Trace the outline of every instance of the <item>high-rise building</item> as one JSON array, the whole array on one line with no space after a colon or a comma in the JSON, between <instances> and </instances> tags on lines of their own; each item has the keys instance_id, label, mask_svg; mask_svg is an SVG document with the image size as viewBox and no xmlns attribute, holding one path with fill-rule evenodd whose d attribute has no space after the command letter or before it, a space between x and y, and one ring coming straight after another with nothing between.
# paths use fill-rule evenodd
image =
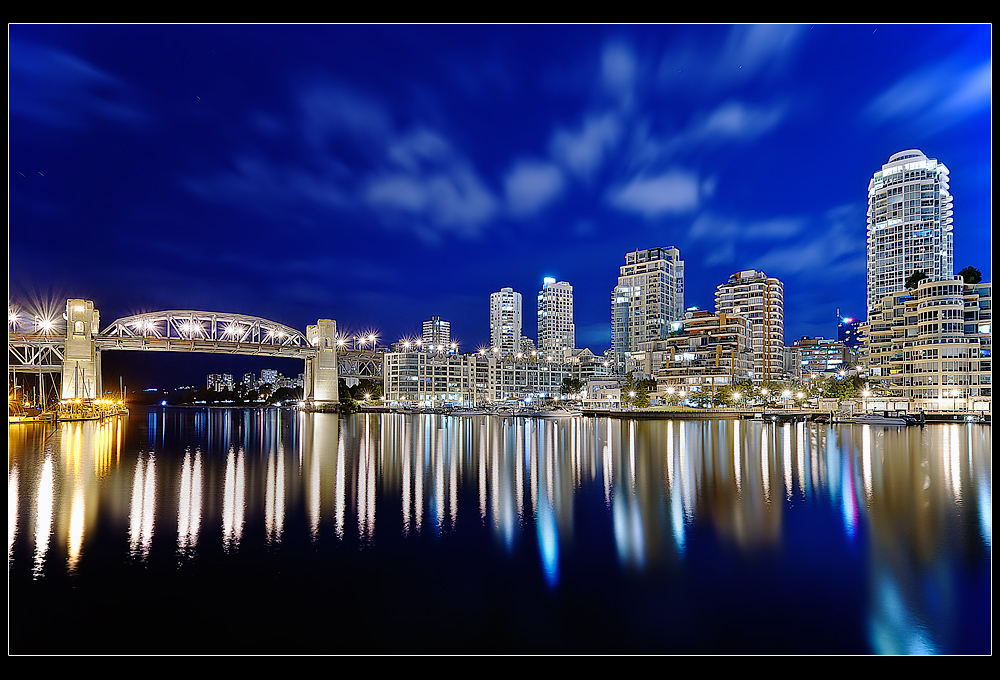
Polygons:
<instances>
[{"instance_id":1,"label":"high-rise building","mask_svg":"<svg viewBox=\"0 0 1000 680\"><path fill-rule=\"evenodd\" d=\"M234 388L234 383L232 374L209 374L207 377L207 387L209 391L232 391Z\"/></svg>"},{"instance_id":2,"label":"high-rise building","mask_svg":"<svg viewBox=\"0 0 1000 680\"><path fill-rule=\"evenodd\" d=\"M426 348L435 348L441 351L449 347L451 343L450 322L442 320L440 316L435 316L428 320L423 322L422 329L422 345Z\"/></svg>"},{"instance_id":3,"label":"high-rise building","mask_svg":"<svg viewBox=\"0 0 1000 680\"><path fill-rule=\"evenodd\" d=\"M620 267L618 283L612 292L612 348L615 363L622 367L627 363L630 353L639 351L639 344L666 337L670 322L683 318L684 311L684 264L680 257L679 250L671 247L641 250L626 254L626 263Z\"/></svg>"},{"instance_id":4,"label":"high-rise building","mask_svg":"<svg viewBox=\"0 0 1000 680\"><path fill-rule=\"evenodd\" d=\"M852 364L856 360L855 352L841 340L836 340L819 337L803 337L793 343L798 350L799 371L804 377L813 375L834 374Z\"/></svg>"},{"instance_id":5,"label":"high-rise building","mask_svg":"<svg viewBox=\"0 0 1000 680\"><path fill-rule=\"evenodd\" d=\"M490 334L492 347L498 350L501 355L505 355L515 353L520 350L522 329L522 296L511 288L507 287L491 294L490 303Z\"/></svg>"},{"instance_id":6,"label":"high-rise building","mask_svg":"<svg viewBox=\"0 0 1000 680\"><path fill-rule=\"evenodd\" d=\"M856 352L860 350L863 338L862 333L862 321L851 317L841 317L838 309L838 335L837 339L845 346Z\"/></svg>"},{"instance_id":7,"label":"high-rise building","mask_svg":"<svg viewBox=\"0 0 1000 680\"><path fill-rule=\"evenodd\" d=\"M715 296L716 314L740 315L750 321L754 359L754 381L778 380L784 372L784 327L783 282L756 270L745 270L732 275L727 283L718 286Z\"/></svg>"},{"instance_id":8,"label":"high-rise building","mask_svg":"<svg viewBox=\"0 0 1000 680\"><path fill-rule=\"evenodd\" d=\"M949 191L949 171L943 164L924 155L920 150L911 149L893 154L882 168L875 173L869 184L867 220L867 305L869 312L886 297L903 290L907 279L917 270L932 280L950 280L953 275L952 199Z\"/></svg>"},{"instance_id":9,"label":"high-rise building","mask_svg":"<svg viewBox=\"0 0 1000 680\"><path fill-rule=\"evenodd\" d=\"M554 278L543 278L543 288L538 292L537 327L537 349L544 354L567 355L575 346L575 327L573 319L573 286L564 281L557 282Z\"/></svg>"}]
</instances>

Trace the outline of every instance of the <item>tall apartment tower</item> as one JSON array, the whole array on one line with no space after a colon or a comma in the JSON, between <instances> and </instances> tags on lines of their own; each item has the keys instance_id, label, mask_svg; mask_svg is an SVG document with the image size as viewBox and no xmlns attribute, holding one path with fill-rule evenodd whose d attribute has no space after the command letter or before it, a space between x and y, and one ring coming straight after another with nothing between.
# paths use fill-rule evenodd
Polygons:
<instances>
[{"instance_id":1,"label":"tall apartment tower","mask_svg":"<svg viewBox=\"0 0 1000 680\"><path fill-rule=\"evenodd\" d=\"M867 307L870 313L883 298L903 290L905 281L914 272L919 270L932 280L950 280L953 276L952 200L949 190L949 171L941 162L926 157L920 150L912 149L893 154L869 182L867 221Z\"/></svg>"},{"instance_id":2,"label":"tall apartment tower","mask_svg":"<svg viewBox=\"0 0 1000 680\"><path fill-rule=\"evenodd\" d=\"M558 282L553 278L546 277L537 298L538 307L537 311L538 349L542 354L565 355L575 348L575 327L573 319L573 287L568 282L562 281Z\"/></svg>"},{"instance_id":3,"label":"tall apartment tower","mask_svg":"<svg viewBox=\"0 0 1000 680\"><path fill-rule=\"evenodd\" d=\"M639 344L667 337L670 322L684 318L684 265L678 249L672 247L641 250L626 254L626 264L620 267L618 282L612 293L612 352L617 365L624 365L630 352L638 351Z\"/></svg>"},{"instance_id":4,"label":"tall apartment tower","mask_svg":"<svg viewBox=\"0 0 1000 680\"><path fill-rule=\"evenodd\" d=\"M508 287L491 294L490 303L490 317L491 345L503 355L519 352L521 344L522 322L522 296Z\"/></svg>"},{"instance_id":5,"label":"tall apartment tower","mask_svg":"<svg viewBox=\"0 0 1000 680\"><path fill-rule=\"evenodd\" d=\"M422 329L422 345L426 348L433 346L440 349L445 349L451 344L450 322L442 320L440 316L435 316L428 320L423 322Z\"/></svg>"},{"instance_id":6,"label":"tall apartment tower","mask_svg":"<svg viewBox=\"0 0 1000 680\"><path fill-rule=\"evenodd\" d=\"M753 377L755 381L779 380L784 371L784 333L783 282L756 270L745 270L731 275L727 283L718 286L715 296L716 313L742 316L750 321L754 360Z\"/></svg>"}]
</instances>

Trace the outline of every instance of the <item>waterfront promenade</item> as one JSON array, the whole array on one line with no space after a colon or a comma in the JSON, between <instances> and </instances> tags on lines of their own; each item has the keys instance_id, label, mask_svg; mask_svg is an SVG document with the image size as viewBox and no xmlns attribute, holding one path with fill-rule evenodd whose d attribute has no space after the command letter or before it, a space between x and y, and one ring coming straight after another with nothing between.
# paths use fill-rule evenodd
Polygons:
<instances>
[{"instance_id":1,"label":"waterfront promenade","mask_svg":"<svg viewBox=\"0 0 1000 680\"><path fill-rule=\"evenodd\" d=\"M778 408L706 408L702 409L690 407L651 407L647 408L581 408L580 415L587 417L605 417L623 419L705 420L722 419L735 419L777 421L851 422L841 413L816 409ZM991 425L991 413L956 410L924 411L925 423L977 422ZM403 408L380 405L361 404L358 411L370 413L389 413L404 412ZM463 409L407 409L406 412L448 415L463 415ZM509 416L528 415L515 410L503 409L495 411L495 415Z\"/></svg>"}]
</instances>

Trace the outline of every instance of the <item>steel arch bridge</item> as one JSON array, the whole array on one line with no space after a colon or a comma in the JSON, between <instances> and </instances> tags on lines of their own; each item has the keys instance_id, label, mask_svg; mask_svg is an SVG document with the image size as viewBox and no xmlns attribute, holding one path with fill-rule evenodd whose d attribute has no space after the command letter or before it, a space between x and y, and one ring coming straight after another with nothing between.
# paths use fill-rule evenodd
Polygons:
<instances>
[{"instance_id":1,"label":"steel arch bridge","mask_svg":"<svg viewBox=\"0 0 1000 680\"><path fill-rule=\"evenodd\" d=\"M63 398L94 398L101 394L101 353L111 350L184 352L258 356L300 359L305 361L305 399L321 410L338 401L337 387L340 376L352 382L364 379L382 380L382 352L378 350L351 350L338 346L335 321L323 318L303 332L283 324L246 314L182 310L147 312L117 319L98 333L99 313L91 300L69 299L63 317L67 325L60 329L11 314L8 341L8 374L16 379L17 374L36 374L40 384L43 375L51 375L52 384L61 373Z\"/></svg>"},{"instance_id":2,"label":"steel arch bridge","mask_svg":"<svg viewBox=\"0 0 1000 680\"><path fill-rule=\"evenodd\" d=\"M144 313L117 319L93 338L99 350L149 350L273 356L305 359L314 356L317 350L302 332L279 323L248 315L232 313L220 313L186 310L167 311Z\"/></svg>"},{"instance_id":3,"label":"steel arch bridge","mask_svg":"<svg viewBox=\"0 0 1000 680\"><path fill-rule=\"evenodd\" d=\"M99 332L99 313L91 300L68 299L65 316L65 329L57 330L49 324L26 334L16 312L11 314L8 347L9 392L16 383L16 373L37 373L40 385L43 375L52 374L53 383L61 372L61 399L97 399L102 395L101 354L109 350L124 350L227 354L291 358L305 361L303 407L316 411L336 410L338 402L338 368L336 321L322 318L302 332L277 322L244 314L178 310L144 313L118 319Z\"/></svg>"}]
</instances>

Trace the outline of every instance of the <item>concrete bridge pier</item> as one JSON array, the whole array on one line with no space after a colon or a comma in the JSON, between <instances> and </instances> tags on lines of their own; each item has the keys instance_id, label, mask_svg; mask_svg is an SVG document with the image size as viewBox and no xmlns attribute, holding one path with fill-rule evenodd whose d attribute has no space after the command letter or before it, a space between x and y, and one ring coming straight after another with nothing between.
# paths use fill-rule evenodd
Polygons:
<instances>
[{"instance_id":1,"label":"concrete bridge pier","mask_svg":"<svg viewBox=\"0 0 1000 680\"><path fill-rule=\"evenodd\" d=\"M100 353L96 348L94 338L99 332L99 312L95 310L93 301L79 299L67 299L65 352L62 374L62 399L96 399L102 397L102 384L100 358Z\"/></svg>"},{"instance_id":2,"label":"concrete bridge pier","mask_svg":"<svg viewBox=\"0 0 1000 680\"><path fill-rule=\"evenodd\" d=\"M305 360L303 401L305 410L320 412L335 412L339 410L339 381L336 336L336 321L328 319L320 319L316 325L307 326L306 337L308 341L317 351L316 355Z\"/></svg>"}]
</instances>

